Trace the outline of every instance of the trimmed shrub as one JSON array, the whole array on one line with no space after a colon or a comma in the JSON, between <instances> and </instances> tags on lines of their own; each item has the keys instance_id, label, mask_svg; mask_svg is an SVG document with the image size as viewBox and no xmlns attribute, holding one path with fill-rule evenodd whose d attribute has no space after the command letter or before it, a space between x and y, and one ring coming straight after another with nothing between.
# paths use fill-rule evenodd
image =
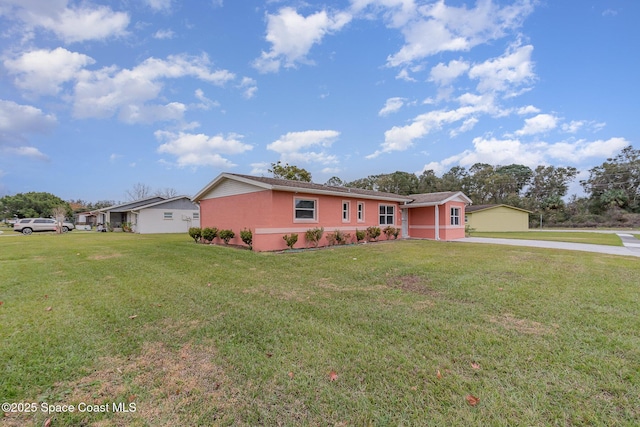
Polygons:
<instances>
[{"instance_id":1,"label":"trimmed shrub","mask_svg":"<svg viewBox=\"0 0 640 427\"><path fill-rule=\"evenodd\" d=\"M215 239L218 234L218 229L214 227L213 228L207 227L202 230L201 238L205 241L211 242Z\"/></svg>"},{"instance_id":2,"label":"trimmed shrub","mask_svg":"<svg viewBox=\"0 0 640 427\"><path fill-rule=\"evenodd\" d=\"M252 248L252 234L251 230L247 229L243 229L240 233L241 240L246 244L248 245L251 250Z\"/></svg>"},{"instance_id":3,"label":"trimmed shrub","mask_svg":"<svg viewBox=\"0 0 640 427\"><path fill-rule=\"evenodd\" d=\"M332 233L328 233L327 236L328 244L332 246L333 245L342 245L346 244L350 240L351 236L349 233L345 233L339 230L334 230L336 231Z\"/></svg>"},{"instance_id":4,"label":"trimmed shrub","mask_svg":"<svg viewBox=\"0 0 640 427\"><path fill-rule=\"evenodd\" d=\"M310 229L305 232L305 240L310 243L312 243L314 247L318 247L319 243L322 238L324 232L324 228L312 228L314 229Z\"/></svg>"},{"instance_id":5,"label":"trimmed shrub","mask_svg":"<svg viewBox=\"0 0 640 427\"><path fill-rule=\"evenodd\" d=\"M298 239L298 234L293 233L290 235L284 235L283 238L289 248L289 249L293 249L293 247L297 241Z\"/></svg>"},{"instance_id":6,"label":"trimmed shrub","mask_svg":"<svg viewBox=\"0 0 640 427\"><path fill-rule=\"evenodd\" d=\"M197 244L198 242L202 236L202 229L199 227L190 227L188 231L189 236L194 239L194 240Z\"/></svg>"},{"instance_id":7,"label":"trimmed shrub","mask_svg":"<svg viewBox=\"0 0 640 427\"><path fill-rule=\"evenodd\" d=\"M356 229L355 235L357 243L358 242L362 241L365 239L366 235L366 231L364 230L360 230Z\"/></svg>"},{"instance_id":8,"label":"trimmed shrub","mask_svg":"<svg viewBox=\"0 0 640 427\"><path fill-rule=\"evenodd\" d=\"M218 234L219 237L223 240L225 244L228 244L230 240L234 237L235 237L235 233L231 230L230 229L226 229L224 230L220 230Z\"/></svg>"},{"instance_id":9,"label":"trimmed shrub","mask_svg":"<svg viewBox=\"0 0 640 427\"><path fill-rule=\"evenodd\" d=\"M375 226L371 226L366 229L366 235L368 240L371 241L376 241L377 238L381 235L381 231L380 227Z\"/></svg>"}]
</instances>

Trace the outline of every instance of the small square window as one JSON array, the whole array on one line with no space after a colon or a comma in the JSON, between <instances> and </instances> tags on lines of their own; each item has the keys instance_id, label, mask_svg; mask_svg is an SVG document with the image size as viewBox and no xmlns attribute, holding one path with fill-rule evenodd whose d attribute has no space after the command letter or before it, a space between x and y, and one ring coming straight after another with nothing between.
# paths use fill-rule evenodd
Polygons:
<instances>
[{"instance_id":1,"label":"small square window","mask_svg":"<svg viewBox=\"0 0 640 427\"><path fill-rule=\"evenodd\" d=\"M173 213L171 212L164 212L163 218L166 220L172 220L173 218Z\"/></svg>"}]
</instances>

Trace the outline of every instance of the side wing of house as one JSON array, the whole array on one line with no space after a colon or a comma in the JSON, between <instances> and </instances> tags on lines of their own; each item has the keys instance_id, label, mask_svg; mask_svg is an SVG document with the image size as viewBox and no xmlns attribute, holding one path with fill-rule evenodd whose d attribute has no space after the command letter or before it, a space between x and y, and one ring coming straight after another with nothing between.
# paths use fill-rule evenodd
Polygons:
<instances>
[{"instance_id":1,"label":"side wing of house","mask_svg":"<svg viewBox=\"0 0 640 427\"><path fill-rule=\"evenodd\" d=\"M451 240L465 238L465 206L471 202L462 192L447 192L445 193L438 193L414 195L414 202L404 206L408 227L408 237L441 240Z\"/></svg>"},{"instance_id":2,"label":"side wing of house","mask_svg":"<svg viewBox=\"0 0 640 427\"><path fill-rule=\"evenodd\" d=\"M200 227L200 214L198 205L192 202L186 197L182 197L142 207L132 213L137 216L135 224L135 231L142 234L159 233L186 233L190 227Z\"/></svg>"}]
</instances>

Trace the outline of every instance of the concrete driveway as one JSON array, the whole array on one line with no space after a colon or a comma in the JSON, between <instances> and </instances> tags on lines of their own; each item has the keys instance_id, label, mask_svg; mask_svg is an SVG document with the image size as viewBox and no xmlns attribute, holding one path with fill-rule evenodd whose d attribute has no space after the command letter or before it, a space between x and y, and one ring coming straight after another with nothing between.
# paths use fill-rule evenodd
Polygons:
<instances>
[{"instance_id":1,"label":"concrete driveway","mask_svg":"<svg viewBox=\"0 0 640 427\"><path fill-rule=\"evenodd\" d=\"M545 248L591 252L615 255L631 256L640 257L640 241L633 234L627 233L616 233L621 237L624 247L616 246L600 245L562 242L533 240L508 239L498 238L468 237L467 238L456 240L456 242L477 243L484 243L504 245Z\"/></svg>"}]
</instances>

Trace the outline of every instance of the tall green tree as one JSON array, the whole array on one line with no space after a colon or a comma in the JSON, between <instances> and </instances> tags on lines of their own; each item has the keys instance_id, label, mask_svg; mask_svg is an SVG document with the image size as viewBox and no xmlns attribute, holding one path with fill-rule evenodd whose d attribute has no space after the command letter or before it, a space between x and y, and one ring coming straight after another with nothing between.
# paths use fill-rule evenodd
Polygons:
<instances>
[{"instance_id":1,"label":"tall green tree","mask_svg":"<svg viewBox=\"0 0 640 427\"><path fill-rule=\"evenodd\" d=\"M636 150L631 146L626 146L616 157L607 159L604 163L589 170L590 175L588 179L580 182L589 197L593 211L600 213L611 207L618 207L631 212L640 212L640 150Z\"/></svg>"},{"instance_id":2,"label":"tall green tree","mask_svg":"<svg viewBox=\"0 0 640 427\"><path fill-rule=\"evenodd\" d=\"M567 193L570 184L577 174L577 169L573 167L542 166L537 167L533 173L529 186L525 194L527 201L527 207L532 210L538 212L561 209L564 205L563 198Z\"/></svg>"},{"instance_id":3,"label":"tall green tree","mask_svg":"<svg viewBox=\"0 0 640 427\"><path fill-rule=\"evenodd\" d=\"M272 174L274 178L301 181L307 182L311 182L312 177L310 172L302 168L300 168L294 165L289 165L288 163L282 164L280 160L275 163L271 163L271 169L267 169Z\"/></svg>"},{"instance_id":4,"label":"tall green tree","mask_svg":"<svg viewBox=\"0 0 640 427\"><path fill-rule=\"evenodd\" d=\"M0 199L0 215L4 218L11 218L16 217L20 218L37 217L52 217L54 209L61 206L65 209L66 215L69 219L74 215L69 203L50 193L44 192L29 192L27 193L19 193L13 196L6 196Z\"/></svg>"}]
</instances>

